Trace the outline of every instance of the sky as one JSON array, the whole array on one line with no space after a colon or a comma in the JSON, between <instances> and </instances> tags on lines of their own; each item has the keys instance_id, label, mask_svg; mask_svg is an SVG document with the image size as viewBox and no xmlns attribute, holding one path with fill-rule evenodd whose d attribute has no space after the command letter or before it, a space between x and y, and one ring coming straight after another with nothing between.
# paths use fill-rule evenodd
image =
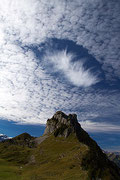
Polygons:
<instances>
[{"instance_id":1,"label":"sky","mask_svg":"<svg viewBox=\"0 0 120 180\"><path fill-rule=\"evenodd\" d=\"M5 133L10 136L14 136L18 132L28 131L36 136L43 133L43 128L48 118L52 117L55 112L59 110L63 111L68 114L71 113L76 113L81 126L97 140L103 148L114 149L120 151L120 144L119 140L120 134L120 1L118 0L60 0L34 0L4 0L4 4L1 0L0 3L0 127L0 133ZM106 147L102 145L101 137L103 137L103 141L108 142Z\"/></svg>"}]
</instances>

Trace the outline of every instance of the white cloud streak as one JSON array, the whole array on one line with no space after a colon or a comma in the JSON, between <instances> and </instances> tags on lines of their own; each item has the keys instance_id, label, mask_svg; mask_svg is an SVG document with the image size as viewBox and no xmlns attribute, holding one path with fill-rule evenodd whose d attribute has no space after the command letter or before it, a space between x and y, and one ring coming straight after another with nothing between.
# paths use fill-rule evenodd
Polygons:
<instances>
[{"instance_id":1,"label":"white cloud streak","mask_svg":"<svg viewBox=\"0 0 120 180\"><path fill-rule=\"evenodd\" d=\"M96 76L91 73L90 70L91 69L85 69L84 66L84 61L82 61L83 59L78 60L74 62L73 61L74 57L75 59L75 55L72 53L68 53L67 50L63 50L63 51L48 52L46 56L44 58L44 62L45 60L47 64L52 63L53 63L54 66L53 71L62 71L67 79L73 84L77 86L88 87L92 85L97 83L99 81L97 75Z\"/></svg>"},{"instance_id":2,"label":"white cloud streak","mask_svg":"<svg viewBox=\"0 0 120 180\"><path fill-rule=\"evenodd\" d=\"M120 126L109 123L101 122L103 123L98 122L94 122L89 120L85 121L80 122L81 125L86 131L91 132L112 132L110 133L115 132L119 132L120 130Z\"/></svg>"}]
</instances>

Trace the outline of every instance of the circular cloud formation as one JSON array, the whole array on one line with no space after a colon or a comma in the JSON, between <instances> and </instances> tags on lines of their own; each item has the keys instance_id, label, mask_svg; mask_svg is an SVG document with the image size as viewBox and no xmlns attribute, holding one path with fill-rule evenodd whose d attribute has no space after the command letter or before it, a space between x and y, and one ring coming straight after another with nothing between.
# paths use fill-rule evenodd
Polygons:
<instances>
[{"instance_id":1,"label":"circular cloud formation","mask_svg":"<svg viewBox=\"0 0 120 180\"><path fill-rule=\"evenodd\" d=\"M120 1L118 0L113 1L111 0L107 1L91 0L86 1L82 0L66 1L60 0L49 0L49 4L47 0L4 0L4 3L0 1L0 79L0 97L1 101L0 106L0 118L10 119L18 122L33 123L44 123L57 109L65 110L65 112L73 111L78 113L80 120L93 119L96 117L102 116L101 112L105 110L104 114L106 117L111 114L119 114L119 94L116 90L111 97L111 93L103 92L94 92L90 89L80 90L79 86L86 87L90 86L98 81L97 77L92 75L89 70L84 71L83 64L71 64L71 55L62 51L50 57L51 61L58 70L62 70L64 74L75 86L70 89L67 84L59 82L59 80L51 77L39 63L32 49L24 47L35 47L46 41L47 38L69 39L84 47L101 63L107 79L111 79L111 80L120 75L120 40L120 22ZM56 61L56 56L62 57L60 59L61 63ZM82 108L81 113L79 113L80 109L80 105ZM76 77L82 76L81 80ZM113 104L109 103L113 100Z\"/></svg>"},{"instance_id":2,"label":"circular cloud formation","mask_svg":"<svg viewBox=\"0 0 120 180\"><path fill-rule=\"evenodd\" d=\"M109 76L114 76L109 74L110 69L111 67L113 74L119 77L120 73L119 68L120 66L120 50L119 52L120 44L120 10L120 0L111 1L113 0L106 1L92 0L85 1L83 0L67 1L49 0L49 4L47 0L20 0L22 1L14 0L5 0L4 3L0 2L0 14L1 38L1 42L4 44L9 41L12 42L18 41L24 44L39 44L49 37L65 38L73 40L87 48L91 54L93 54L97 59L99 61L103 63L103 68L108 72Z\"/></svg>"}]
</instances>

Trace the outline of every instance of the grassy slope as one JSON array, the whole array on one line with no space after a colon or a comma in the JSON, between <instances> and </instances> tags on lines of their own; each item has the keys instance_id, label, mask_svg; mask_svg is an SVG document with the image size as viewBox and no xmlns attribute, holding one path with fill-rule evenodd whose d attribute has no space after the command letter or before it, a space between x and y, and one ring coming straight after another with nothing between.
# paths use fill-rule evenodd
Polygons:
<instances>
[{"instance_id":1,"label":"grassy slope","mask_svg":"<svg viewBox=\"0 0 120 180\"><path fill-rule=\"evenodd\" d=\"M61 179L59 180L68 179L80 179L84 180L87 174L87 171L83 171L81 167L81 163L82 157L86 153L88 149L86 145L83 145L79 143L77 139L72 136L66 139L62 138L56 138L52 136L51 136L43 142L36 148L22 147L23 146L12 145L7 147L6 143L2 143L0 144L1 154L0 152L0 157L6 159L4 160L5 166L2 167L4 168L6 165L6 171L8 168L8 178L4 177L5 180L8 180L12 173L14 177L14 179L29 180L46 179ZM11 161L14 165L9 168L9 164ZM5 175L6 174L4 170L2 169L3 175ZM20 172L20 166L24 167L21 170L21 175ZM29 162L27 165L23 165L27 163L27 162L29 158ZM13 172L14 168L16 170L14 174ZM36 160L31 160L31 157ZM16 177L19 176L19 178Z\"/></svg>"},{"instance_id":2,"label":"grassy slope","mask_svg":"<svg viewBox=\"0 0 120 180\"><path fill-rule=\"evenodd\" d=\"M13 165L13 162L11 165L11 163L6 161L2 159L0 159L0 180L21 180L20 173L21 175L21 170L19 166Z\"/></svg>"},{"instance_id":3,"label":"grassy slope","mask_svg":"<svg viewBox=\"0 0 120 180\"><path fill-rule=\"evenodd\" d=\"M33 139L33 138L24 133L24 134L18 136L12 139L0 143L0 180L21 180L22 178L22 166L28 162L29 158L32 148L29 147L29 144L31 147L31 143L28 143L28 138L29 140Z\"/></svg>"},{"instance_id":4,"label":"grassy slope","mask_svg":"<svg viewBox=\"0 0 120 180\"><path fill-rule=\"evenodd\" d=\"M0 143L0 158L5 159L10 162L11 161L17 164L24 164L28 162L29 156L30 153L33 146L32 143L33 145L32 141L34 138L29 135L30 134L24 133L20 135L15 137L15 138L5 141Z\"/></svg>"},{"instance_id":5,"label":"grassy slope","mask_svg":"<svg viewBox=\"0 0 120 180\"><path fill-rule=\"evenodd\" d=\"M77 179L86 180L87 175L87 171L83 171L81 165L83 155L85 155L88 149L86 145L80 144L77 139L72 136L65 139L61 137L57 138L56 138L52 136L50 137L40 144L34 153L35 159L36 161L34 165L33 164L25 167L24 172L24 179L28 180L31 179L41 179L39 180L46 179L46 180L53 179L59 180L68 179L73 180Z\"/></svg>"},{"instance_id":6,"label":"grassy slope","mask_svg":"<svg viewBox=\"0 0 120 180\"><path fill-rule=\"evenodd\" d=\"M97 160L94 150L92 154L88 146L78 141L74 134L72 134L67 138L50 136L44 141L36 148L33 145L33 148L27 146L23 146L19 145L18 139L12 144L7 143L9 142L4 143L0 143L0 158L5 159L0 161L1 173L0 180L37 180L68 180L91 180L91 175L90 177L91 170L95 175L99 174L100 168L99 170L99 166L96 170L95 168L98 164L96 162L100 161L99 156ZM110 170L106 165L104 169L105 173L104 172L102 180L119 180L119 177L114 177L114 169L113 172L113 176L110 175ZM104 162L102 165L104 166ZM19 167L22 166L22 168ZM24 142L24 137L23 140Z\"/></svg>"}]
</instances>

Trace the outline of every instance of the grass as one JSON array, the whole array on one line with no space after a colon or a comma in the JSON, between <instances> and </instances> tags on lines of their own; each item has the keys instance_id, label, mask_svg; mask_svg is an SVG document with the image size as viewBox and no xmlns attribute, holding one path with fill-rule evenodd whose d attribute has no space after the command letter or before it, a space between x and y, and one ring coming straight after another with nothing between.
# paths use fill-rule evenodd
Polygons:
<instances>
[{"instance_id":1,"label":"grass","mask_svg":"<svg viewBox=\"0 0 120 180\"><path fill-rule=\"evenodd\" d=\"M15 165L13 165L13 163L8 162L2 159L0 159L0 180L21 180L21 174L20 176L21 172L20 167Z\"/></svg>"},{"instance_id":2,"label":"grass","mask_svg":"<svg viewBox=\"0 0 120 180\"><path fill-rule=\"evenodd\" d=\"M87 171L82 170L81 165L82 157L84 153L84 156L87 150L88 150L87 146L79 143L76 138L72 136L66 139L62 137L55 138L54 136L51 136L42 143L39 146L34 153L35 159L36 159L36 163L25 167L24 172L24 179L28 180L33 179L37 180L38 179L42 180L43 179L47 180L52 179L60 180L69 179L73 180L78 179L85 180L87 175ZM28 170L31 169L31 171Z\"/></svg>"},{"instance_id":3,"label":"grass","mask_svg":"<svg viewBox=\"0 0 120 180\"><path fill-rule=\"evenodd\" d=\"M17 164L24 164L28 162L28 158L31 151L31 149L27 147L23 147L16 145L12 145L7 147L3 144L1 145L0 146L0 153L1 151L0 156L0 158L4 159L10 162L13 162Z\"/></svg>"},{"instance_id":4,"label":"grass","mask_svg":"<svg viewBox=\"0 0 120 180\"><path fill-rule=\"evenodd\" d=\"M110 164L111 169L107 167L106 158L100 154L101 152L97 146L93 141L93 147L86 145L90 142L83 143L83 136L82 139L82 143L76 138L75 134L71 134L68 138L60 137L56 137L53 135L50 136L44 141L35 148L34 146L31 148L25 144L24 146L20 145L17 137L17 145L16 142L9 144L8 142L4 143L0 143L0 180L91 180L91 177L99 177L101 173L101 169L103 168L105 172L103 174L102 180L119 180L119 177L113 175L117 172L114 172L115 167Z\"/></svg>"},{"instance_id":5,"label":"grass","mask_svg":"<svg viewBox=\"0 0 120 180\"><path fill-rule=\"evenodd\" d=\"M4 143L0 143L0 148L1 152L0 154L0 158L2 158L0 162L1 166L0 167L1 171L0 176L1 180L42 180L42 179L46 180L55 179L59 180L68 179L80 179L84 180L87 172L82 170L78 162L77 158L79 158L79 163L82 163L81 162L82 154L86 153L87 147L88 146L80 144L78 140L74 136L70 136L67 138L61 137L55 138L54 136L50 136L36 148L31 148L24 146L16 145L16 143L12 144ZM33 158L34 156L35 161L30 160L32 155ZM75 154L77 150L78 154ZM20 169L20 166L22 166L22 169Z\"/></svg>"},{"instance_id":6,"label":"grass","mask_svg":"<svg viewBox=\"0 0 120 180\"><path fill-rule=\"evenodd\" d=\"M0 158L3 159L7 160L7 161L16 163L17 164L26 164L28 162L29 156L32 150L33 148L34 150L34 145L33 141L30 141L34 139L34 138L29 135L30 134L24 133L20 135L15 137L15 138L5 141L0 143Z\"/></svg>"}]
</instances>

